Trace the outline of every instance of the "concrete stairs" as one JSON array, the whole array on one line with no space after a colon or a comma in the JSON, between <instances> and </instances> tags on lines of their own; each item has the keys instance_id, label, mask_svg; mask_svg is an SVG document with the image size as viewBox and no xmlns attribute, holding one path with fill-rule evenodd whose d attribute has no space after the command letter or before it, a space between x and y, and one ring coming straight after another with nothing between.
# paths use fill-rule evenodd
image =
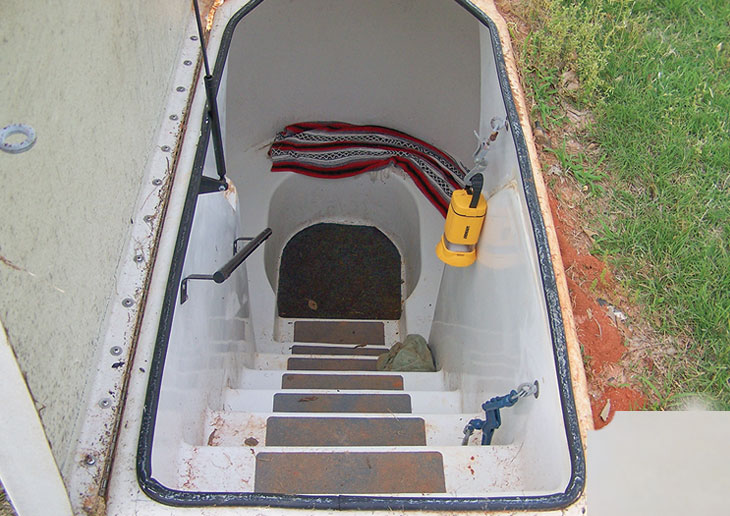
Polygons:
<instances>
[{"instance_id":1,"label":"concrete stairs","mask_svg":"<svg viewBox=\"0 0 730 516\"><path fill-rule=\"evenodd\" d=\"M500 459L500 451L494 447L460 447L463 427L475 414L462 414L460 392L447 390L442 372L380 372L375 369L376 356L388 350L388 346L320 342L294 343L289 354L263 353L256 356L255 367L243 371L240 384L224 392L222 409L207 413L206 427L207 443L203 446L191 446L183 452L182 463L189 465L189 474L181 472L184 489L293 494L447 495L458 485L471 484L478 469ZM200 468L206 468L206 475L199 474ZM218 475L216 467L227 473Z\"/></svg>"}]
</instances>

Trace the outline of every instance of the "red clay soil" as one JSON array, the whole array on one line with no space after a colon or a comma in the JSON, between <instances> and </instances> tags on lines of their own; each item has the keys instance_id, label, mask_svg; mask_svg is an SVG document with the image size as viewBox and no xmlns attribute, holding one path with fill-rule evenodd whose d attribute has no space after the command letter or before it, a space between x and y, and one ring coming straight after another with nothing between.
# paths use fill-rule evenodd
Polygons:
<instances>
[{"instance_id":1,"label":"red clay soil","mask_svg":"<svg viewBox=\"0 0 730 516\"><path fill-rule=\"evenodd\" d=\"M601 378L601 374L612 366L617 366L625 353L624 338L615 321L610 318L606 309L597 302L594 291L610 291L616 288L611 273L602 261L586 252L581 252L571 241L570 235L576 234L554 193L548 190L551 209L555 223L560 249L566 271L567 282L572 304L577 334L586 367L595 429L600 429L610 422L616 410L635 410L643 408L647 401L644 395L638 391L626 386L618 387L607 385ZM608 414L605 421L600 415L608 405Z\"/></svg>"},{"instance_id":2,"label":"red clay soil","mask_svg":"<svg viewBox=\"0 0 730 516\"><path fill-rule=\"evenodd\" d=\"M596 400L591 400L594 423L597 429L601 428L611 422L616 411L621 411L640 410L644 408L647 401L644 395L629 387L607 387L602 396ZM610 399L610 408L608 416L605 422L600 418L600 413L607 404Z\"/></svg>"},{"instance_id":3,"label":"red clay soil","mask_svg":"<svg viewBox=\"0 0 730 516\"><path fill-rule=\"evenodd\" d=\"M571 278L567 278L579 342L583 349L584 361L590 365L592 370L596 372L601 372L607 364L618 363L624 352L623 337L606 313L605 309L601 307L593 297L589 296L579 284Z\"/></svg>"}]
</instances>

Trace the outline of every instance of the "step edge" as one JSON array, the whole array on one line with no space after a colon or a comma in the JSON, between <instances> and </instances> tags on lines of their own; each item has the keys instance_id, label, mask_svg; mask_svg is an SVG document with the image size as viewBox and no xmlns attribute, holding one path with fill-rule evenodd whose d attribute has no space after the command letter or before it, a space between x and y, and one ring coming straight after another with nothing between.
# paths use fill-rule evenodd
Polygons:
<instances>
[{"instance_id":1,"label":"step edge","mask_svg":"<svg viewBox=\"0 0 730 516\"><path fill-rule=\"evenodd\" d=\"M299 446L295 447L258 445L254 447L244 446L196 445L191 446L192 451L208 450L212 449L234 451L250 455L252 449L255 455L266 452L275 453L370 453L374 452L391 453L436 452L443 454L447 452L453 453L457 450L464 450L462 454L470 456L481 452L485 454L503 454L514 450L516 454L524 446L519 443L511 443L502 445L468 446L453 445L423 446L360 446L354 451L349 446L313 447Z\"/></svg>"},{"instance_id":2,"label":"step edge","mask_svg":"<svg viewBox=\"0 0 730 516\"><path fill-rule=\"evenodd\" d=\"M379 390L361 389L357 390L353 389L312 389L308 388L300 389L286 389L282 388L274 389L245 389L225 388L222 395L239 395L239 393L263 393L295 395L320 394L356 394L379 395L415 395L419 398L429 394L434 395L444 395L455 396L461 390Z\"/></svg>"},{"instance_id":3,"label":"step edge","mask_svg":"<svg viewBox=\"0 0 730 516\"><path fill-rule=\"evenodd\" d=\"M444 378L444 373L442 369L433 372L415 371L359 371L355 372L346 370L335 370L329 371L315 370L304 372L294 371L286 369L262 369L243 367L241 370L244 375L247 372L255 372L255 374L270 374L274 375L279 373L288 374L286 373L297 374L341 374L350 375L354 374L383 375L438 375ZM277 356L291 357L295 355L274 355Z\"/></svg>"},{"instance_id":4,"label":"step edge","mask_svg":"<svg viewBox=\"0 0 730 516\"><path fill-rule=\"evenodd\" d=\"M231 415L232 414L264 418L273 416L278 417L282 416L285 417L331 417L339 414L343 417L354 418L360 417L365 418L375 417L384 418L388 417L395 418L394 414L386 413L316 413L316 415L298 412L291 413L281 412L255 412L233 411L211 411L209 413L211 417ZM439 419L471 419L479 416L478 412L472 413L409 413L404 416L408 417L426 419L424 418ZM399 415L397 419L403 419Z\"/></svg>"}]
</instances>

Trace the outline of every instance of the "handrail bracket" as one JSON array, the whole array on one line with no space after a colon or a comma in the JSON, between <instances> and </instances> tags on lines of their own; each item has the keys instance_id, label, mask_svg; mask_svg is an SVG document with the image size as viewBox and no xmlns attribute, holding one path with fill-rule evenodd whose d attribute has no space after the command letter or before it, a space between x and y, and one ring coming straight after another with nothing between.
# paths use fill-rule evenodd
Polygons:
<instances>
[{"instance_id":1,"label":"handrail bracket","mask_svg":"<svg viewBox=\"0 0 730 516\"><path fill-rule=\"evenodd\" d=\"M180 304L185 303L189 297L188 292L188 282L191 280L202 280L213 281L216 283L223 283L236 269L251 254L267 239L271 236L272 232L271 228L267 228L256 236L251 238L246 237L236 238L233 243L234 255L229 261L218 270L212 274L191 274L182 279L180 290ZM244 247L238 250L238 241L249 241Z\"/></svg>"}]
</instances>

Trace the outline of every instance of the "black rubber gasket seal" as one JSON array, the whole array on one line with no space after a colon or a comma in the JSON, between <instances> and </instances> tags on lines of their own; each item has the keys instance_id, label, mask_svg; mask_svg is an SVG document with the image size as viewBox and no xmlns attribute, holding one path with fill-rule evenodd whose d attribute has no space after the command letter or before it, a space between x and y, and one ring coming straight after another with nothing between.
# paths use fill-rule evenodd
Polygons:
<instances>
[{"instance_id":1,"label":"black rubber gasket seal","mask_svg":"<svg viewBox=\"0 0 730 516\"><path fill-rule=\"evenodd\" d=\"M584 491L586 467L571 379L562 314L545 226L542 218L527 148L512 94L497 28L493 21L468 0L454 0L489 29L501 91L516 148L524 192L534 236L547 309L571 465L571 477L564 491L548 495L501 497L384 497L331 495L327 496L285 495L247 492L198 492L174 490L163 485L151 475L151 454L160 390L172 320L194 215L210 132L209 117L204 116L191 179L184 207L163 304L142 418L137 457L137 475L140 488L151 498L165 505L185 507L224 506L258 506L302 509L455 511L507 511L560 509L574 503ZM252 0L234 15L225 28L214 71L214 88L217 92L234 30L239 22L264 0Z\"/></svg>"}]
</instances>

